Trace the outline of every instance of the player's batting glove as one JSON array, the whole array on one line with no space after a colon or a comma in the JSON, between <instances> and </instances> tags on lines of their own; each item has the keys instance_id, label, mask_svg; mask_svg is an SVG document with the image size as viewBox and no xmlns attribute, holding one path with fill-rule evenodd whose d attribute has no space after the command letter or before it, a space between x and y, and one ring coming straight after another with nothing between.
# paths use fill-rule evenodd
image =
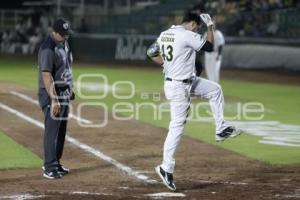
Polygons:
<instances>
[{"instance_id":1,"label":"player's batting glove","mask_svg":"<svg viewBox=\"0 0 300 200\"><path fill-rule=\"evenodd\" d=\"M209 14L203 13L204 14L200 14L200 17L202 20L207 26L207 27L213 25L213 22Z\"/></svg>"},{"instance_id":2,"label":"player's batting glove","mask_svg":"<svg viewBox=\"0 0 300 200\"><path fill-rule=\"evenodd\" d=\"M150 57L150 58L158 56L160 52L159 51L160 48L158 43L156 42L154 43L148 48L147 53L148 57Z\"/></svg>"}]
</instances>

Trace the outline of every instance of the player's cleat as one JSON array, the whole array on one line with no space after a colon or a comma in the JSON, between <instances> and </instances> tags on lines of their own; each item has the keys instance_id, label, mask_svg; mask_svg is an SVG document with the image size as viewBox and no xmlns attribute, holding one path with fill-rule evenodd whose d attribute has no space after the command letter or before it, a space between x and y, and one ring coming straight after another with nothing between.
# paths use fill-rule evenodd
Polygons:
<instances>
[{"instance_id":1,"label":"player's cleat","mask_svg":"<svg viewBox=\"0 0 300 200\"><path fill-rule=\"evenodd\" d=\"M70 170L67 168L61 165L59 165L58 169L57 167L57 172L62 175L64 175L68 174ZM45 167L43 166L42 165L42 170L45 171Z\"/></svg>"},{"instance_id":2,"label":"player's cleat","mask_svg":"<svg viewBox=\"0 0 300 200\"><path fill-rule=\"evenodd\" d=\"M59 171L56 170L54 170L49 172L45 171L44 170L43 175L45 178L52 179L58 179L62 177L62 175L57 172Z\"/></svg>"},{"instance_id":3,"label":"player's cleat","mask_svg":"<svg viewBox=\"0 0 300 200\"><path fill-rule=\"evenodd\" d=\"M235 137L241 134L241 130L239 130L234 127L231 126L226 128L220 133L215 135L217 136L215 138L217 142L223 141L228 138L231 137Z\"/></svg>"},{"instance_id":4,"label":"player's cleat","mask_svg":"<svg viewBox=\"0 0 300 200\"><path fill-rule=\"evenodd\" d=\"M68 174L70 170L62 165L59 165L58 168L58 170L57 170L59 174L64 175Z\"/></svg>"},{"instance_id":5,"label":"player's cleat","mask_svg":"<svg viewBox=\"0 0 300 200\"><path fill-rule=\"evenodd\" d=\"M155 169L156 172L162 180L165 186L169 189L173 191L177 190L176 189L176 187L173 181L173 174L171 173L169 173L165 171L159 166L155 167Z\"/></svg>"}]
</instances>

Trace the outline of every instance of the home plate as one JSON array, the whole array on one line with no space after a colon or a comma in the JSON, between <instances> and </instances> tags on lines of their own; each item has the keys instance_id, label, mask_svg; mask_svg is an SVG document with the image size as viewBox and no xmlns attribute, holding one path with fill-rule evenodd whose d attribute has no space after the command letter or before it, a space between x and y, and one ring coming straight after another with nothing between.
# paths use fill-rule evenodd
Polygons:
<instances>
[{"instance_id":1,"label":"home plate","mask_svg":"<svg viewBox=\"0 0 300 200\"><path fill-rule=\"evenodd\" d=\"M167 192L164 192L160 193L147 194L144 196L155 197L159 197L157 198L162 197L185 197L186 195L182 193Z\"/></svg>"}]
</instances>

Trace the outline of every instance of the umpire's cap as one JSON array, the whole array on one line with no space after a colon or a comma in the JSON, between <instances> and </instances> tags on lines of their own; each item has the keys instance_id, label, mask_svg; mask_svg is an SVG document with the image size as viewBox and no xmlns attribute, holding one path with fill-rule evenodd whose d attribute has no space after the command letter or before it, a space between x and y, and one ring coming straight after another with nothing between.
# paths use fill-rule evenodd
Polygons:
<instances>
[{"instance_id":1,"label":"umpire's cap","mask_svg":"<svg viewBox=\"0 0 300 200\"><path fill-rule=\"evenodd\" d=\"M58 33L62 36L69 35L73 34L73 32L70 27L70 25L66 20L62 19L58 19L54 22L53 26L53 30Z\"/></svg>"},{"instance_id":2,"label":"umpire's cap","mask_svg":"<svg viewBox=\"0 0 300 200\"><path fill-rule=\"evenodd\" d=\"M182 22L182 23L186 22L195 21L197 24L198 25L202 24L201 23L200 15L190 11L187 12L186 11L183 17Z\"/></svg>"}]
</instances>

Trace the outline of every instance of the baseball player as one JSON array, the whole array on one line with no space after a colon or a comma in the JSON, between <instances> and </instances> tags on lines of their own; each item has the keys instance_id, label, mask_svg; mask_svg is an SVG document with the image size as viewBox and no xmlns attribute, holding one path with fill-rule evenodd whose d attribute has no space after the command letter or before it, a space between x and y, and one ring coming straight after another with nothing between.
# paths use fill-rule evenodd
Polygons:
<instances>
[{"instance_id":1,"label":"baseball player","mask_svg":"<svg viewBox=\"0 0 300 200\"><path fill-rule=\"evenodd\" d=\"M39 88L38 92L39 102L45 117L44 126L45 126L44 135L44 155L43 176L49 179L57 179L69 173L69 169L65 168L60 162L63 153L67 124L67 120L69 109L69 100L74 98L74 94L72 88L72 71L71 67L72 61L72 54L69 46L67 40L72 31L71 31L69 23L62 19L55 20L53 27L53 31L42 44L39 50L38 56L39 78Z\"/></svg>"},{"instance_id":2,"label":"baseball player","mask_svg":"<svg viewBox=\"0 0 300 200\"><path fill-rule=\"evenodd\" d=\"M220 76L220 71L222 59L222 50L225 43L224 37L221 31L216 29L213 30L214 42L214 47L212 52L205 52L205 68L206 74L208 79L215 82L219 82Z\"/></svg>"},{"instance_id":3,"label":"baseball player","mask_svg":"<svg viewBox=\"0 0 300 200\"><path fill-rule=\"evenodd\" d=\"M227 123L224 119L223 113L224 103L224 99L221 87L217 83L201 78L195 76L195 61L196 51L202 50L205 51L212 51L214 42L213 33L213 22L208 14L203 14L199 15L192 13L186 13L183 18L181 25L174 25L166 31L162 32L154 44L149 47L147 54L154 62L163 66L164 80L164 89L165 95L170 104L170 108L171 120L169 126L169 131L164 144L163 157L163 161L161 165L155 167L155 171L170 190L175 191L176 187L174 182L173 175L175 164L175 153L181 137L183 133L190 105L190 96L200 96L208 99L214 116L216 127L216 133L215 137L216 141L222 141L230 137L234 137L240 134L240 131ZM201 19L207 25L207 38L202 37L197 31L200 25Z\"/></svg>"}]
</instances>

